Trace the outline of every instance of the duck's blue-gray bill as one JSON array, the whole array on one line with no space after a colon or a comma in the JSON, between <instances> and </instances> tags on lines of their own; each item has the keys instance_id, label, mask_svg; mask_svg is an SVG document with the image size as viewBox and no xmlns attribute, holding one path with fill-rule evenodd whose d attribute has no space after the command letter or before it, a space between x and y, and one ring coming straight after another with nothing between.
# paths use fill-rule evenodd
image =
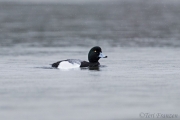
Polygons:
<instances>
[{"instance_id":1,"label":"duck's blue-gray bill","mask_svg":"<svg viewBox=\"0 0 180 120\"><path fill-rule=\"evenodd\" d=\"M107 56L103 55L102 51L101 53L100 51L99 57L102 58L107 58Z\"/></svg>"}]
</instances>

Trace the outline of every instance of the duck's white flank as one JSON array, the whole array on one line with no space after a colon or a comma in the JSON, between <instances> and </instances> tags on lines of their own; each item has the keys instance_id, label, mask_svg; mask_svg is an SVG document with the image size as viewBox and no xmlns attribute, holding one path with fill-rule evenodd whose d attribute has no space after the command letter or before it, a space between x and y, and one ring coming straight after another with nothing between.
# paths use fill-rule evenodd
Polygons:
<instances>
[{"instance_id":1,"label":"duck's white flank","mask_svg":"<svg viewBox=\"0 0 180 120\"><path fill-rule=\"evenodd\" d=\"M79 68L80 66L80 64L76 63L71 63L68 61L63 61L59 64L58 68L61 69L66 69Z\"/></svg>"}]
</instances>

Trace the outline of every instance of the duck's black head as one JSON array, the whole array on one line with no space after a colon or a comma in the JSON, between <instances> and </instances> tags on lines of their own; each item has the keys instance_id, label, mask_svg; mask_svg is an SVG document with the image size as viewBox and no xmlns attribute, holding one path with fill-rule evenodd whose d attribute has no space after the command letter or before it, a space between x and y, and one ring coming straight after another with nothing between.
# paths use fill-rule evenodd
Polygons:
<instances>
[{"instance_id":1,"label":"duck's black head","mask_svg":"<svg viewBox=\"0 0 180 120\"><path fill-rule=\"evenodd\" d=\"M88 59L90 63L94 63L99 62L97 61L101 58L107 58L107 56L104 56L102 53L102 51L100 47L98 46L94 46L96 47L91 48L91 50L90 50L88 55Z\"/></svg>"}]
</instances>

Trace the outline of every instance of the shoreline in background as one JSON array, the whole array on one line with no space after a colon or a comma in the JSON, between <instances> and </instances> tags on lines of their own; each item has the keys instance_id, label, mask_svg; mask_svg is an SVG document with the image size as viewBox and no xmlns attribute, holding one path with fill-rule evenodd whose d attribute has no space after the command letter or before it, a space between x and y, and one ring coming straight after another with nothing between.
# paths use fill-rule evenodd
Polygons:
<instances>
[{"instance_id":1,"label":"shoreline in background","mask_svg":"<svg viewBox=\"0 0 180 120\"><path fill-rule=\"evenodd\" d=\"M75 0L69 1L64 0L60 1L55 1L57 0L51 1L36 1L38 0L32 1L33 0L26 1L16 0L18 1L11 0L13 1L0 1L0 5L5 4L18 4L16 5L21 4L49 4L53 5L54 3L54 5L61 4L68 4L66 5L77 4L77 5L80 4L78 5L85 4L114 4L129 3L129 2L134 3L150 3L159 4L157 3L164 4L171 4L178 3L176 4L180 3L180 1L178 0L170 0L172 1L166 0L157 0L152 2L151 0L109 0L111 1L107 0L91 0L87 1L87 0L82 1L84 0L74 1Z\"/></svg>"}]
</instances>

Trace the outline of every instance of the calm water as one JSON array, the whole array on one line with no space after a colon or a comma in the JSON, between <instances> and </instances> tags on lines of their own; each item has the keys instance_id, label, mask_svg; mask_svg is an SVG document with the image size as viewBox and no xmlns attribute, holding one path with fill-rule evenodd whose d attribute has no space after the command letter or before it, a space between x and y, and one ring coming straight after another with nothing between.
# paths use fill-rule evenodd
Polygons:
<instances>
[{"instance_id":1,"label":"calm water","mask_svg":"<svg viewBox=\"0 0 180 120\"><path fill-rule=\"evenodd\" d=\"M105 4L64 5L62 4L15 4L0 3L0 69L0 119L3 120L123 120L142 119L142 113L157 114L157 113L166 114L177 114L180 119L180 101L180 81L180 55L180 2L159 2L142 1L134 2L121 2ZM97 45L101 46L103 51L108 57L107 59L101 59L100 62L103 66L99 70L79 69L65 70L51 69L50 64L59 60L71 58L87 60L87 55L90 48Z\"/></svg>"}]
</instances>

